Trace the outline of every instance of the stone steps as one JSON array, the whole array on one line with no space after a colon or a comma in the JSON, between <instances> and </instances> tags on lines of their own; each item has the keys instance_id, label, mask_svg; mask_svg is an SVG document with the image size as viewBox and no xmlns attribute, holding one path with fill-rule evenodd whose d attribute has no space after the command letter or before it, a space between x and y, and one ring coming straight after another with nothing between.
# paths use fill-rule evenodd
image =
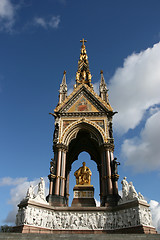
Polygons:
<instances>
[{"instance_id":1,"label":"stone steps","mask_svg":"<svg viewBox=\"0 0 160 240\"><path fill-rule=\"evenodd\" d=\"M160 240L160 234L35 234L29 233L31 234L13 233L0 233L0 240L43 240L85 240L109 240L157 240L159 239Z\"/></svg>"}]
</instances>

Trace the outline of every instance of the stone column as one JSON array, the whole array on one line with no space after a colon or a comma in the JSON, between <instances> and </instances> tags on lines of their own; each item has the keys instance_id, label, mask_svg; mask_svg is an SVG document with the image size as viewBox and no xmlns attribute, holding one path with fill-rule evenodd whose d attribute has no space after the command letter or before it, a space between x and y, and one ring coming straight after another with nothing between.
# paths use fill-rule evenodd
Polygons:
<instances>
[{"instance_id":1,"label":"stone column","mask_svg":"<svg viewBox=\"0 0 160 240\"><path fill-rule=\"evenodd\" d=\"M60 195L63 196L64 196L65 188L65 183L66 179L65 179L66 165L66 152L64 151L63 150L62 159L61 174L61 180Z\"/></svg>"},{"instance_id":2,"label":"stone column","mask_svg":"<svg viewBox=\"0 0 160 240\"><path fill-rule=\"evenodd\" d=\"M101 204L104 205L104 198L106 195L106 164L104 151L102 151L101 154L101 165L100 180L100 190Z\"/></svg>"},{"instance_id":3,"label":"stone column","mask_svg":"<svg viewBox=\"0 0 160 240\"><path fill-rule=\"evenodd\" d=\"M60 182L60 177L61 163L61 156L62 152L60 148L59 148L58 152L57 165L56 178L55 191L55 195L59 195L59 192L60 188L59 190Z\"/></svg>"},{"instance_id":4,"label":"stone column","mask_svg":"<svg viewBox=\"0 0 160 240\"><path fill-rule=\"evenodd\" d=\"M65 193L67 201L67 206L69 203L69 184L70 172L68 172L67 174L66 187L65 185L66 189L66 193Z\"/></svg>"},{"instance_id":5,"label":"stone column","mask_svg":"<svg viewBox=\"0 0 160 240\"><path fill-rule=\"evenodd\" d=\"M107 148L105 152L106 156L106 171L107 185L107 195L109 195L113 194L113 190L111 176L111 167L110 156L110 152Z\"/></svg>"},{"instance_id":6,"label":"stone column","mask_svg":"<svg viewBox=\"0 0 160 240\"><path fill-rule=\"evenodd\" d=\"M116 181L114 181L113 186L114 191L114 195L118 195L118 182L117 184L118 179L118 177Z\"/></svg>"},{"instance_id":7,"label":"stone column","mask_svg":"<svg viewBox=\"0 0 160 240\"><path fill-rule=\"evenodd\" d=\"M54 159L55 167L55 171L54 172L53 168L50 169L51 174L48 176L50 181L49 195L47 197L47 201L53 206L66 206L66 199L64 191L65 187L65 182L66 156L67 146L59 143L59 144L54 145L55 158ZM51 166L52 167L52 163Z\"/></svg>"},{"instance_id":8,"label":"stone column","mask_svg":"<svg viewBox=\"0 0 160 240\"><path fill-rule=\"evenodd\" d=\"M49 195L52 195L53 191L53 180L51 178L50 180L49 193Z\"/></svg>"}]
</instances>

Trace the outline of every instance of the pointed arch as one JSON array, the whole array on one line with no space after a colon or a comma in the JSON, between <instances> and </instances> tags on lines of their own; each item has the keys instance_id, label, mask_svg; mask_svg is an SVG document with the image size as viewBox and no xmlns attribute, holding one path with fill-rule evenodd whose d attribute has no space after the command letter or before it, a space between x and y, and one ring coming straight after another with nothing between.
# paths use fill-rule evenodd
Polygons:
<instances>
[{"instance_id":1,"label":"pointed arch","mask_svg":"<svg viewBox=\"0 0 160 240\"><path fill-rule=\"evenodd\" d=\"M100 145L104 143L107 143L107 138L106 134L102 128L97 124L93 122L83 118L79 120L72 123L64 130L60 139L60 143L62 143L68 146L71 140L75 138L76 138L78 132L83 129L87 131L92 135L91 138L95 138L97 141L99 146Z\"/></svg>"}]
</instances>

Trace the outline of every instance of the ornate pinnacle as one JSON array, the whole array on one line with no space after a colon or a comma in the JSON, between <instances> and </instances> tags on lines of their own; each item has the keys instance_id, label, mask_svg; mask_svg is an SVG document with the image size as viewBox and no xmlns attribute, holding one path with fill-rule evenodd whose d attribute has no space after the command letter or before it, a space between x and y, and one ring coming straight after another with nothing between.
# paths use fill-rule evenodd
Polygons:
<instances>
[{"instance_id":1,"label":"ornate pinnacle","mask_svg":"<svg viewBox=\"0 0 160 240\"><path fill-rule=\"evenodd\" d=\"M65 100L65 99L67 96L67 91L66 76L66 71L64 71L63 80L62 78L62 83L60 84L59 97L59 103L60 103Z\"/></svg>"},{"instance_id":2,"label":"ornate pinnacle","mask_svg":"<svg viewBox=\"0 0 160 240\"><path fill-rule=\"evenodd\" d=\"M103 74L103 70L100 71L101 76L101 80L100 85L101 90L99 91L108 91L107 88L107 86L105 82Z\"/></svg>"},{"instance_id":3,"label":"ornate pinnacle","mask_svg":"<svg viewBox=\"0 0 160 240\"><path fill-rule=\"evenodd\" d=\"M83 39L79 41L82 42L80 57L78 63L78 70L76 74L76 83L75 87L80 84L84 83L90 86L91 88L92 86L91 81L91 77L92 77L90 72L89 69L89 65L88 58L86 50L84 43L88 41L83 38Z\"/></svg>"},{"instance_id":4,"label":"ornate pinnacle","mask_svg":"<svg viewBox=\"0 0 160 240\"><path fill-rule=\"evenodd\" d=\"M105 82L104 76L103 75L103 71L101 70L100 72L101 76L101 80L99 88L100 93L100 97L107 102L108 102L108 92L107 94L108 91L107 86Z\"/></svg>"},{"instance_id":5,"label":"ornate pinnacle","mask_svg":"<svg viewBox=\"0 0 160 240\"><path fill-rule=\"evenodd\" d=\"M64 69L64 73L62 81L62 85L66 85L66 71Z\"/></svg>"},{"instance_id":6,"label":"ornate pinnacle","mask_svg":"<svg viewBox=\"0 0 160 240\"><path fill-rule=\"evenodd\" d=\"M101 77L101 81L100 85L104 85L107 89L106 85L103 74L103 70L100 71Z\"/></svg>"}]
</instances>

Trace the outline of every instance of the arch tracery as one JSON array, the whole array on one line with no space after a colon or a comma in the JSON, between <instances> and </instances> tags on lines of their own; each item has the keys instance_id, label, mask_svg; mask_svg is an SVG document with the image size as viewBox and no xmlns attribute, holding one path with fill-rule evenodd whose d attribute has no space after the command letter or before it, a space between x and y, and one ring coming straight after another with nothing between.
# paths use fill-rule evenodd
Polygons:
<instances>
[{"instance_id":1,"label":"arch tracery","mask_svg":"<svg viewBox=\"0 0 160 240\"><path fill-rule=\"evenodd\" d=\"M74 135L76 138L76 133L80 130L78 129L84 128L85 130L85 128L89 130L98 137L99 141L100 144L107 143L107 136L103 129L95 123L87 119L84 118L80 118L82 119L76 121L72 123L67 127L66 127L61 136L59 142L64 144L67 145L68 145L70 141L73 137Z\"/></svg>"}]
</instances>

